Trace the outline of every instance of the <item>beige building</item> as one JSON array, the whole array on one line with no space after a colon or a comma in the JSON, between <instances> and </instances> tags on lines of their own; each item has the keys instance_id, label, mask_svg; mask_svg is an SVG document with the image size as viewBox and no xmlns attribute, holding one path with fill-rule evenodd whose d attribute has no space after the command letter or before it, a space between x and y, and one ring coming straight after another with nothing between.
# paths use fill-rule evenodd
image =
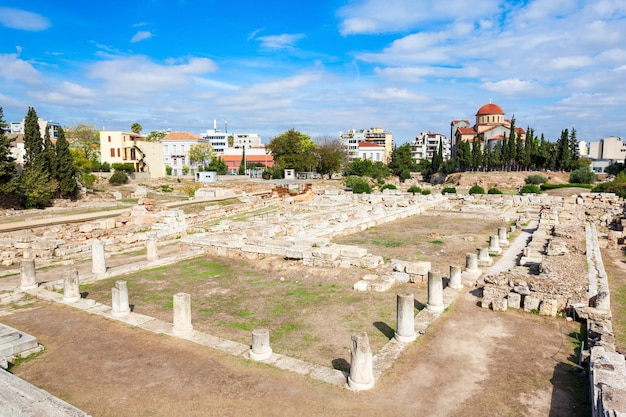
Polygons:
<instances>
[{"instance_id":1,"label":"beige building","mask_svg":"<svg viewBox=\"0 0 626 417\"><path fill-rule=\"evenodd\" d=\"M487 144L491 149L497 144L499 145L503 139L511 137L511 121L504 118L505 113L498 104L489 103L482 106L475 115L475 122L474 126L470 126L469 120L453 120L451 123L451 137L454 144L454 150L462 142L472 142L480 141L482 149ZM513 133L516 138L519 133L524 140L526 131L522 128L516 127Z\"/></svg>"},{"instance_id":2,"label":"beige building","mask_svg":"<svg viewBox=\"0 0 626 417\"><path fill-rule=\"evenodd\" d=\"M163 145L159 142L154 142L146 141L145 138L138 134L120 131L100 131L100 145L101 161L111 164L116 163L132 163L135 168L135 172L149 173L151 178L165 177L165 170L163 150Z\"/></svg>"},{"instance_id":3,"label":"beige building","mask_svg":"<svg viewBox=\"0 0 626 417\"><path fill-rule=\"evenodd\" d=\"M361 158L361 155L359 147L361 142L366 142L376 145L384 150L384 154L381 161L386 164L390 162L393 145L393 137L392 132L385 132L383 128L377 127L372 127L371 129L363 130L350 129L346 132L340 132L339 137L348 153L349 159L351 161L358 157Z\"/></svg>"},{"instance_id":4,"label":"beige building","mask_svg":"<svg viewBox=\"0 0 626 417\"><path fill-rule=\"evenodd\" d=\"M626 159L626 144L621 137L612 136L604 138L597 142L589 142L589 156L591 159L602 160L608 160L622 162Z\"/></svg>"}]
</instances>

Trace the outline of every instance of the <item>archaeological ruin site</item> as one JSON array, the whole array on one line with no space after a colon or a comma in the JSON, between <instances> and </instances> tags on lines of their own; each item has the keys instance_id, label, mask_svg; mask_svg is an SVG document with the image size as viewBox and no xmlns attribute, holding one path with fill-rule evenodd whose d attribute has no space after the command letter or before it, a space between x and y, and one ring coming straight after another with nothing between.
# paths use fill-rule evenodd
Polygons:
<instances>
[{"instance_id":1,"label":"archaeological ruin site","mask_svg":"<svg viewBox=\"0 0 626 417\"><path fill-rule=\"evenodd\" d=\"M84 211L54 208L28 218L7 210L0 233L0 416L272 415L447 416L467 415L572 416L626 416L626 363L616 343L609 278L607 252L623 255L624 201L612 194L578 193L568 196L443 194L435 188L429 196L391 189L371 194L354 194L332 184L297 182L267 185L246 191L222 184L196 191L195 199L164 203L147 195L145 187L135 186L136 205L120 206L115 199L85 203Z\"/></svg>"}]
</instances>

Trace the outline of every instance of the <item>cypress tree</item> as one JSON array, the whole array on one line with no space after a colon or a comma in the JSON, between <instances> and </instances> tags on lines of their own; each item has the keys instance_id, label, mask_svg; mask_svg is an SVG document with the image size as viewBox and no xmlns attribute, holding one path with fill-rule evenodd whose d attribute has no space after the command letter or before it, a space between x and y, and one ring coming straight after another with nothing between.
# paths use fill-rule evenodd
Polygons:
<instances>
[{"instance_id":1,"label":"cypress tree","mask_svg":"<svg viewBox=\"0 0 626 417\"><path fill-rule=\"evenodd\" d=\"M573 127L570 134L569 143L569 149L571 161L570 166L570 170L575 170L579 168L579 163L580 155L577 137L576 136L576 131Z\"/></svg>"},{"instance_id":2,"label":"cypress tree","mask_svg":"<svg viewBox=\"0 0 626 417\"><path fill-rule=\"evenodd\" d=\"M44 155L45 157L43 161L44 170L48 172L51 178L57 178L57 160L55 146L52 142L50 136L50 129L48 124L45 129L44 137L43 141L44 149Z\"/></svg>"},{"instance_id":3,"label":"cypress tree","mask_svg":"<svg viewBox=\"0 0 626 417\"><path fill-rule=\"evenodd\" d=\"M58 183L55 179L50 176L50 172L46 168L46 156L40 132L37 115L34 108L29 107L25 122L24 144L25 148L24 163L24 168L19 180L19 191L25 207L30 208L40 208L48 205L56 192Z\"/></svg>"},{"instance_id":4,"label":"cypress tree","mask_svg":"<svg viewBox=\"0 0 626 417\"><path fill-rule=\"evenodd\" d=\"M78 194L78 185L76 180L72 154L71 154L68 141L67 142L63 128L59 128L56 146L56 160L58 164L58 167L56 171L57 175L56 177L59 183L59 192L61 197L66 198L75 198Z\"/></svg>"},{"instance_id":5,"label":"cypress tree","mask_svg":"<svg viewBox=\"0 0 626 417\"><path fill-rule=\"evenodd\" d=\"M17 167L14 159L11 153L11 142L2 129L5 124L2 107L0 107L0 194L8 195L13 193L17 176Z\"/></svg>"}]
</instances>

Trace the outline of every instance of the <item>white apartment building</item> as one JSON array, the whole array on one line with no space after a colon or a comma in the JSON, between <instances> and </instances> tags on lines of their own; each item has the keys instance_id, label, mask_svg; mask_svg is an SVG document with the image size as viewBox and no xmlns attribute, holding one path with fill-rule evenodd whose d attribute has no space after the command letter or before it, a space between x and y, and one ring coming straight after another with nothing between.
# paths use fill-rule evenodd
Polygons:
<instances>
[{"instance_id":1,"label":"white apartment building","mask_svg":"<svg viewBox=\"0 0 626 417\"><path fill-rule=\"evenodd\" d=\"M190 162L189 155L190 149L194 146L200 144L210 144L209 140L188 132L171 132L159 141L163 147L163 162L166 167L171 167L173 176L177 176L181 175L190 174L194 175L198 168L198 164ZM190 170L185 174L186 169Z\"/></svg>"},{"instance_id":2,"label":"white apartment building","mask_svg":"<svg viewBox=\"0 0 626 417\"><path fill-rule=\"evenodd\" d=\"M38 123L42 139L44 136L46 127L49 127L49 133L51 138L55 138L58 137L58 130L61 126L59 123L51 121L47 121L41 118L38 118ZM24 134L24 128L25 118L20 122L10 122L10 133L15 134Z\"/></svg>"},{"instance_id":3,"label":"white apartment building","mask_svg":"<svg viewBox=\"0 0 626 417\"><path fill-rule=\"evenodd\" d=\"M385 132L381 127L373 127L370 129L363 130L349 129L348 131L339 133L339 138L347 149L349 160L351 161L358 157L361 158L362 154L359 147L361 142L366 142L381 146L384 150L381 161L386 164L390 160L393 147L393 141L392 132Z\"/></svg>"},{"instance_id":4,"label":"white apartment building","mask_svg":"<svg viewBox=\"0 0 626 417\"><path fill-rule=\"evenodd\" d=\"M367 159L373 162L385 162L386 149L383 145L376 144L371 142L364 141L358 143L358 158L365 160Z\"/></svg>"},{"instance_id":5,"label":"white apartment building","mask_svg":"<svg viewBox=\"0 0 626 417\"><path fill-rule=\"evenodd\" d=\"M424 159L431 160L434 153L438 151L440 142L442 145L443 157L444 161L450 159L451 155L451 140L442 134L430 132L421 132L414 140L411 144L411 148L413 160L417 162Z\"/></svg>"},{"instance_id":6,"label":"white apartment building","mask_svg":"<svg viewBox=\"0 0 626 417\"><path fill-rule=\"evenodd\" d=\"M602 160L609 160L617 162L623 162L626 157L626 144L621 137L611 136L609 137L600 139L598 142L589 142L589 156L591 159Z\"/></svg>"},{"instance_id":7,"label":"white apartment building","mask_svg":"<svg viewBox=\"0 0 626 417\"><path fill-rule=\"evenodd\" d=\"M218 156L224 154L225 150L229 147L229 142L228 138L233 135L227 132L223 132L218 130L214 128L201 133L200 134L201 139L209 142L212 146L216 155Z\"/></svg>"}]
</instances>

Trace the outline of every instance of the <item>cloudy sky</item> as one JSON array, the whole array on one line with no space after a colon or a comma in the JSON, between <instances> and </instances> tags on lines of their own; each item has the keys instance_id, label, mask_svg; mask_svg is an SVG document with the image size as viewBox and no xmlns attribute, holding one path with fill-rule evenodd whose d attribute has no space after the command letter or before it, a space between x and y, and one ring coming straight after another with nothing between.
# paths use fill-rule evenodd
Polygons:
<instances>
[{"instance_id":1,"label":"cloudy sky","mask_svg":"<svg viewBox=\"0 0 626 417\"><path fill-rule=\"evenodd\" d=\"M473 119L478 108L491 101L500 105L508 118L515 116L518 126L529 126L554 141L563 129L575 127L581 140L594 140L611 135L623 136L626 119L626 0L427 1L423 0L320 0L303 2L282 0L151 0L94 2L84 1L4 0L0 6L0 103L7 121L20 121L32 105L40 117L68 126L81 122L92 122L98 129L128 130L132 122L140 122L146 131L166 128L197 133L212 128L215 118L221 130L227 120L229 131L261 134L264 142L292 127L315 138L337 135L340 130L380 127L392 131L398 144L409 141L424 130L450 135L451 119Z\"/></svg>"}]
</instances>

